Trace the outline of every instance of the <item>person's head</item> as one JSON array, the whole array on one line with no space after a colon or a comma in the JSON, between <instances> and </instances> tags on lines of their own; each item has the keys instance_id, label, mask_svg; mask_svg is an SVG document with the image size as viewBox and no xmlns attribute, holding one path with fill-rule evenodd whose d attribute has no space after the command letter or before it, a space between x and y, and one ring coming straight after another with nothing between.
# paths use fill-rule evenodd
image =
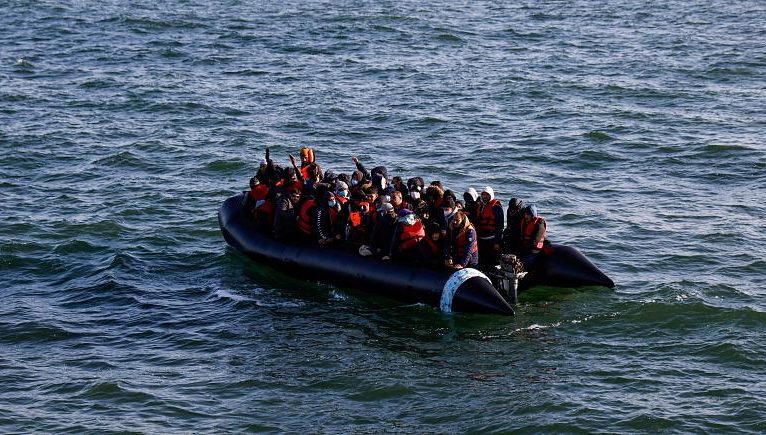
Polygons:
<instances>
[{"instance_id":1,"label":"person's head","mask_svg":"<svg viewBox=\"0 0 766 435\"><path fill-rule=\"evenodd\" d=\"M286 182L292 182L297 181L297 177L294 168L290 167L291 168L286 168L284 178Z\"/></svg>"},{"instance_id":2,"label":"person's head","mask_svg":"<svg viewBox=\"0 0 766 435\"><path fill-rule=\"evenodd\" d=\"M403 200L402 199L402 193L399 191L396 191L396 190L392 192L390 196L390 203L397 207L401 205Z\"/></svg>"},{"instance_id":3,"label":"person's head","mask_svg":"<svg viewBox=\"0 0 766 435\"><path fill-rule=\"evenodd\" d=\"M451 210L449 211L455 210L456 206L456 202L453 196L447 196L444 200L442 207L447 210Z\"/></svg>"},{"instance_id":4,"label":"person's head","mask_svg":"<svg viewBox=\"0 0 766 435\"><path fill-rule=\"evenodd\" d=\"M349 191L348 186L345 182L341 181L336 181L336 186L335 190L336 196L347 198L349 197Z\"/></svg>"},{"instance_id":5,"label":"person's head","mask_svg":"<svg viewBox=\"0 0 766 435\"><path fill-rule=\"evenodd\" d=\"M462 221L467 218L466 217L464 213L465 212L459 211L458 213L457 211L451 220L450 223L453 228L459 227L462 225Z\"/></svg>"},{"instance_id":6,"label":"person's head","mask_svg":"<svg viewBox=\"0 0 766 435\"><path fill-rule=\"evenodd\" d=\"M483 190L481 194L481 198L482 202L486 204L493 200L494 198L494 191L491 186L486 186Z\"/></svg>"},{"instance_id":7,"label":"person's head","mask_svg":"<svg viewBox=\"0 0 766 435\"><path fill-rule=\"evenodd\" d=\"M302 147L300 150L300 154L301 164L304 165L315 162L315 158L314 154L313 149L312 149L308 147Z\"/></svg>"},{"instance_id":8,"label":"person's head","mask_svg":"<svg viewBox=\"0 0 766 435\"><path fill-rule=\"evenodd\" d=\"M509 217L515 215L522 209L523 205L523 201L519 199L515 198L511 198L508 205L508 210L507 212Z\"/></svg>"},{"instance_id":9,"label":"person's head","mask_svg":"<svg viewBox=\"0 0 766 435\"><path fill-rule=\"evenodd\" d=\"M335 183L337 177L333 170L327 169L324 174L323 181L329 183Z\"/></svg>"},{"instance_id":10,"label":"person's head","mask_svg":"<svg viewBox=\"0 0 766 435\"><path fill-rule=\"evenodd\" d=\"M433 224L429 226L428 235L430 239L436 242L437 242L441 239L442 229L440 225L438 224Z\"/></svg>"},{"instance_id":11,"label":"person's head","mask_svg":"<svg viewBox=\"0 0 766 435\"><path fill-rule=\"evenodd\" d=\"M259 165L259 169L264 170L266 169L267 165L267 161L265 158L261 160Z\"/></svg>"},{"instance_id":12,"label":"person's head","mask_svg":"<svg viewBox=\"0 0 766 435\"><path fill-rule=\"evenodd\" d=\"M476 202L479 196L477 190L472 187L470 187L464 192L463 197L464 200L466 205L468 205L472 204Z\"/></svg>"},{"instance_id":13,"label":"person's head","mask_svg":"<svg viewBox=\"0 0 766 435\"><path fill-rule=\"evenodd\" d=\"M531 220L537 217L538 215L536 206L533 204L531 204L524 207L523 212L523 216L524 220Z\"/></svg>"},{"instance_id":14,"label":"person's head","mask_svg":"<svg viewBox=\"0 0 766 435\"><path fill-rule=\"evenodd\" d=\"M430 183L431 186L435 186L439 188L439 189L443 191L444 189L444 188L440 180L435 180Z\"/></svg>"},{"instance_id":15,"label":"person's head","mask_svg":"<svg viewBox=\"0 0 766 435\"><path fill-rule=\"evenodd\" d=\"M410 193L411 198L414 200L420 199L424 185L422 177L413 177L408 179L407 183L408 189Z\"/></svg>"},{"instance_id":16,"label":"person's head","mask_svg":"<svg viewBox=\"0 0 766 435\"><path fill-rule=\"evenodd\" d=\"M324 193L324 196L328 206L332 208L336 206L337 205L337 201L335 196L332 192L328 191Z\"/></svg>"},{"instance_id":17,"label":"person's head","mask_svg":"<svg viewBox=\"0 0 766 435\"><path fill-rule=\"evenodd\" d=\"M309 169L309 173L314 179L319 180L321 176L319 167L317 164L312 162L308 165Z\"/></svg>"},{"instance_id":18,"label":"person's head","mask_svg":"<svg viewBox=\"0 0 766 435\"><path fill-rule=\"evenodd\" d=\"M297 189L293 189L289 191L289 199L293 204L297 204L300 200L301 196L301 192Z\"/></svg>"},{"instance_id":19,"label":"person's head","mask_svg":"<svg viewBox=\"0 0 766 435\"><path fill-rule=\"evenodd\" d=\"M352 173L351 177L351 181L350 179L351 186L355 186L361 183L362 180L364 176L362 172L358 170L356 170Z\"/></svg>"},{"instance_id":20,"label":"person's head","mask_svg":"<svg viewBox=\"0 0 766 435\"><path fill-rule=\"evenodd\" d=\"M440 199L443 197L443 192L438 186L432 185L426 189L424 198L428 203L432 205L436 203Z\"/></svg>"},{"instance_id":21,"label":"person's head","mask_svg":"<svg viewBox=\"0 0 766 435\"><path fill-rule=\"evenodd\" d=\"M372 186L364 190L366 200L371 203L374 203L378 196L378 190L376 187Z\"/></svg>"},{"instance_id":22,"label":"person's head","mask_svg":"<svg viewBox=\"0 0 766 435\"><path fill-rule=\"evenodd\" d=\"M392 184L398 189L401 187L402 183L402 178L399 176L394 176L392 179Z\"/></svg>"},{"instance_id":23,"label":"person's head","mask_svg":"<svg viewBox=\"0 0 766 435\"><path fill-rule=\"evenodd\" d=\"M380 205L377 209L378 212L382 217L387 216L394 218L396 217L396 212L392 204L388 203L385 203Z\"/></svg>"},{"instance_id":24,"label":"person's head","mask_svg":"<svg viewBox=\"0 0 766 435\"><path fill-rule=\"evenodd\" d=\"M253 189L259 185L260 183L257 177L253 176L249 181L249 185L251 189Z\"/></svg>"}]
</instances>

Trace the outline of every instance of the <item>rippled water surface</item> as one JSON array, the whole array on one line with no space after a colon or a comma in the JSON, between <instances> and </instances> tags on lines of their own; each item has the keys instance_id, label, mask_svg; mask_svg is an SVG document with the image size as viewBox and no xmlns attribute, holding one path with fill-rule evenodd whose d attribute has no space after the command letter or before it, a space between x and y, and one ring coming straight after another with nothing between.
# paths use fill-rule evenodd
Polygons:
<instances>
[{"instance_id":1,"label":"rippled water surface","mask_svg":"<svg viewBox=\"0 0 766 435\"><path fill-rule=\"evenodd\" d=\"M0 432L239 432L243 431L374 432L766 432L766 223L766 26L766 4L756 1L380 2L31 1L11 0L0 5L0 391ZM297 281L255 264L224 244L215 216L222 200L244 189L267 145L282 163L303 144L311 144L325 168L351 172L353 154L394 174L439 179L454 190L491 185L505 203L512 195L537 204L555 241L577 246L617 282L616 289L534 289L525 295L515 318L441 314L431 307L406 305L347 289Z\"/></svg>"}]
</instances>

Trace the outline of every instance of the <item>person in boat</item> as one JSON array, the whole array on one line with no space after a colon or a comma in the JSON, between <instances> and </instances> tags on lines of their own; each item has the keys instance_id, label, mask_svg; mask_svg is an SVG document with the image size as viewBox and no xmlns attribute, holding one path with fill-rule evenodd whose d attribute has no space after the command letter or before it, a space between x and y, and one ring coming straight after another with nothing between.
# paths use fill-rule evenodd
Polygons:
<instances>
[{"instance_id":1,"label":"person in boat","mask_svg":"<svg viewBox=\"0 0 766 435\"><path fill-rule=\"evenodd\" d=\"M276 209L274 221L274 230L273 232L275 239L287 243L293 243L299 240L297 221L297 213L296 208L301 200L301 191L295 187L279 197L276 204Z\"/></svg>"},{"instance_id":2,"label":"person in boat","mask_svg":"<svg viewBox=\"0 0 766 435\"><path fill-rule=\"evenodd\" d=\"M332 192L326 191L323 196L323 200L317 207L317 213L315 221L315 226L314 233L317 238L317 242L321 245L333 244L342 240L342 232L340 226L339 211L340 213L340 205Z\"/></svg>"},{"instance_id":3,"label":"person in boat","mask_svg":"<svg viewBox=\"0 0 766 435\"><path fill-rule=\"evenodd\" d=\"M336 198L341 204L341 206L345 205L350 198L348 185L343 181L341 181L339 176L335 183L335 191L334 191Z\"/></svg>"},{"instance_id":4,"label":"person in boat","mask_svg":"<svg viewBox=\"0 0 766 435\"><path fill-rule=\"evenodd\" d=\"M378 191L380 196L390 196L390 194L394 189L390 184L387 177L387 169L383 166L379 166L374 168L370 171L372 184Z\"/></svg>"},{"instance_id":5,"label":"person in boat","mask_svg":"<svg viewBox=\"0 0 766 435\"><path fill-rule=\"evenodd\" d=\"M424 240L428 252L427 261L428 266L437 267L442 264L442 260L444 247L443 248L445 230L440 225L432 224L426 228L426 237Z\"/></svg>"},{"instance_id":6,"label":"person in boat","mask_svg":"<svg viewBox=\"0 0 766 435\"><path fill-rule=\"evenodd\" d=\"M473 222L476 220L474 215L477 205L478 196L478 192L473 187L469 187L463 194L463 204L462 208L464 212L468 217L471 222Z\"/></svg>"},{"instance_id":7,"label":"person in boat","mask_svg":"<svg viewBox=\"0 0 766 435\"><path fill-rule=\"evenodd\" d=\"M369 244L369 248L370 254L374 255L379 258L389 256L391 249L391 244L397 224L397 213L391 203L383 203L376 211L378 215L374 222Z\"/></svg>"},{"instance_id":8,"label":"person in boat","mask_svg":"<svg viewBox=\"0 0 766 435\"><path fill-rule=\"evenodd\" d=\"M521 247L520 258L526 270L531 270L535 266L544 246L547 228L547 224L544 218L538 216L537 210L535 205L531 204L523 208L521 226Z\"/></svg>"},{"instance_id":9,"label":"person in boat","mask_svg":"<svg viewBox=\"0 0 766 435\"><path fill-rule=\"evenodd\" d=\"M246 197L244 209L247 214L255 218L256 209L263 204L269 190L268 185L260 182L256 175L249 180L250 190Z\"/></svg>"},{"instance_id":10,"label":"person in boat","mask_svg":"<svg viewBox=\"0 0 766 435\"><path fill-rule=\"evenodd\" d=\"M321 183L322 176L321 169L316 163L310 163L305 171L307 178L300 179L303 183L303 192L305 196L312 196L318 198L316 186L317 184ZM302 168L301 170L302 174L304 171ZM300 175L303 177L303 174Z\"/></svg>"},{"instance_id":11,"label":"person in boat","mask_svg":"<svg viewBox=\"0 0 766 435\"><path fill-rule=\"evenodd\" d=\"M486 270L491 270L499 261L499 257L501 253L502 235L504 228L504 214L502 205L494 196L494 191L490 186L486 186L480 195L479 200L475 209L475 226L478 236L478 241L479 257L481 260L481 267Z\"/></svg>"},{"instance_id":12,"label":"person in boat","mask_svg":"<svg viewBox=\"0 0 766 435\"><path fill-rule=\"evenodd\" d=\"M421 198L424 186L424 180L420 177L413 177L407 180L407 188L409 192L409 198L404 197L402 198L410 202L413 206L417 205L415 204L423 199Z\"/></svg>"},{"instance_id":13,"label":"person in boat","mask_svg":"<svg viewBox=\"0 0 766 435\"><path fill-rule=\"evenodd\" d=\"M369 203L362 197L357 196L354 200L348 202L341 212L341 224L344 229L345 239L347 243L351 246L352 250L356 250L362 255L368 255L370 239L374 225L374 221Z\"/></svg>"},{"instance_id":14,"label":"person in boat","mask_svg":"<svg viewBox=\"0 0 766 435\"><path fill-rule=\"evenodd\" d=\"M296 168L297 172L300 172L302 176L302 181L308 180L310 177L311 168L309 167L313 164L318 166L316 162L316 157L313 149L308 147L304 147L300 148L299 153L301 161L300 169ZM295 165L294 158L290 155L291 162ZM319 168L319 173L321 173L321 168Z\"/></svg>"},{"instance_id":15,"label":"person in boat","mask_svg":"<svg viewBox=\"0 0 766 435\"><path fill-rule=\"evenodd\" d=\"M411 205L403 200L403 193L397 190L391 191L390 199L390 203L393 207L396 212L400 211L402 209L408 209L412 210Z\"/></svg>"},{"instance_id":16,"label":"person in boat","mask_svg":"<svg viewBox=\"0 0 766 435\"><path fill-rule=\"evenodd\" d=\"M265 151L265 158L261 162L256 175L260 183L270 186L282 177L281 168L270 159L270 149L267 147Z\"/></svg>"},{"instance_id":17,"label":"person in boat","mask_svg":"<svg viewBox=\"0 0 766 435\"><path fill-rule=\"evenodd\" d=\"M390 253L389 257L397 260L413 262L422 262L428 258L428 250L425 244L424 240L426 236L424 224L411 210L403 209L398 214L397 224L392 239Z\"/></svg>"},{"instance_id":18,"label":"person in boat","mask_svg":"<svg viewBox=\"0 0 766 435\"><path fill-rule=\"evenodd\" d=\"M441 222L438 223L440 227L445 229L446 234L446 229L454 215L458 210L457 199L452 191L448 189L444 192L442 204L441 209L441 217L440 215Z\"/></svg>"},{"instance_id":19,"label":"person in boat","mask_svg":"<svg viewBox=\"0 0 766 435\"><path fill-rule=\"evenodd\" d=\"M443 211L441 207L443 200L443 196L444 192L437 186L431 185L425 190L424 199L428 207L428 217L423 219L426 225L439 224L443 224Z\"/></svg>"},{"instance_id":20,"label":"person in boat","mask_svg":"<svg viewBox=\"0 0 766 435\"><path fill-rule=\"evenodd\" d=\"M451 221L445 236L443 252L444 265L449 268L456 269L460 269L468 267L476 267L479 262L480 255L477 240L477 233L473 225L464 212L458 211Z\"/></svg>"},{"instance_id":21,"label":"person in boat","mask_svg":"<svg viewBox=\"0 0 766 435\"><path fill-rule=\"evenodd\" d=\"M312 197L306 197L304 201L299 204L297 217L298 239L304 242L310 243L317 241L316 230L317 206L317 201Z\"/></svg>"},{"instance_id":22,"label":"person in boat","mask_svg":"<svg viewBox=\"0 0 766 435\"><path fill-rule=\"evenodd\" d=\"M523 217L523 201L517 198L512 198L509 202L506 214L506 227L503 232L502 241L502 252L505 254L512 254L517 256L521 256L522 240L521 224Z\"/></svg>"},{"instance_id":23,"label":"person in boat","mask_svg":"<svg viewBox=\"0 0 766 435\"><path fill-rule=\"evenodd\" d=\"M261 183L265 185L266 185L268 181L267 170L268 162L266 158L263 158L259 164L259 168L255 176L259 181Z\"/></svg>"},{"instance_id":24,"label":"person in boat","mask_svg":"<svg viewBox=\"0 0 766 435\"><path fill-rule=\"evenodd\" d=\"M403 199L408 198L409 194L409 190L406 184L402 180L401 176L394 176L392 179L392 187L394 191L400 192Z\"/></svg>"},{"instance_id":25,"label":"person in boat","mask_svg":"<svg viewBox=\"0 0 766 435\"><path fill-rule=\"evenodd\" d=\"M284 171L284 178L277 184L281 188L283 192L288 192L292 190L297 190L301 192L303 191L303 183L299 181L298 176L299 172L296 172L295 168L286 168Z\"/></svg>"}]
</instances>

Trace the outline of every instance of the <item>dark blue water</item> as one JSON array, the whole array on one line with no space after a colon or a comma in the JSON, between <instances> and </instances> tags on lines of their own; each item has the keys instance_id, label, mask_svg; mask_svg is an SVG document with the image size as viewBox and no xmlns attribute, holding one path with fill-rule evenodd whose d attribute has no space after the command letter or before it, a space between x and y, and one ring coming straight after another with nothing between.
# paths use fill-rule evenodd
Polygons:
<instances>
[{"instance_id":1,"label":"dark blue water","mask_svg":"<svg viewBox=\"0 0 766 435\"><path fill-rule=\"evenodd\" d=\"M578 2L225 2L179 1L164 2L10 1L0 4L0 346L0 431L5 432L383 432L580 432L761 433L766 431L766 223L766 6L762 1ZM222 200L245 188L267 146L282 164L305 143L314 147L323 167L350 172L354 154L370 165L384 164L391 174L438 179L454 190L491 185L504 203L513 195L538 205L554 241L577 246L618 283L614 290L537 288L524 295L515 318L441 314L431 307L406 305L347 289L301 282L253 263L225 245L215 217Z\"/></svg>"}]
</instances>

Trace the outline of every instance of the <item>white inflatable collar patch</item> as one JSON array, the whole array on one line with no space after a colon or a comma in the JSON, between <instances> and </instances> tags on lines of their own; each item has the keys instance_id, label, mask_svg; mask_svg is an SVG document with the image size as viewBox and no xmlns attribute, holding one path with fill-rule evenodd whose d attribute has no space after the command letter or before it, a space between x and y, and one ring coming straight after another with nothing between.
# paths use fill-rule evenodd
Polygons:
<instances>
[{"instance_id":1,"label":"white inflatable collar patch","mask_svg":"<svg viewBox=\"0 0 766 435\"><path fill-rule=\"evenodd\" d=\"M478 270L471 268L465 268L457 271L448 279L444 286L441 294L440 307L441 311L445 313L452 313L452 301L457 290L464 282L473 277L482 277L491 283L491 280L484 274Z\"/></svg>"}]
</instances>

